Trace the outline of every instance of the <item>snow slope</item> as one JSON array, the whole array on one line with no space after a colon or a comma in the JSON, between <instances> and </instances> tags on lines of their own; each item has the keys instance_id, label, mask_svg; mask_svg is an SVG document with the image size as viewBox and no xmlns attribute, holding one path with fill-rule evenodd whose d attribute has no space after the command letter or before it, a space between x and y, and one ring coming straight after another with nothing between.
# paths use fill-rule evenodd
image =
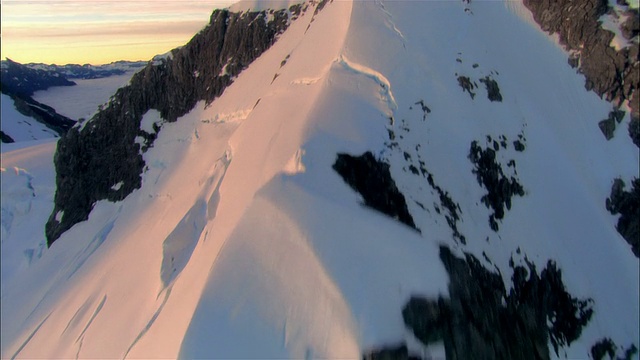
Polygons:
<instances>
[{"instance_id":1,"label":"snow slope","mask_svg":"<svg viewBox=\"0 0 640 360\"><path fill-rule=\"evenodd\" d=\"M2 94L1 97L1 129L4 133L9 135L16 142L44 139L51 138L57 138L58 134L33 118L21 114L16 108L13 100L8 95Z\"/></svg>"},{"instance_id":2,"label":"snow slope","mask_svg":"<svg viewBox=\"0 0 640 360\"><path fill-rule=\"evenodd\" d=\"M17 273L41 257L46 247L46 240L44 234L44 225L53 207L53 197L55 189L55 172L53 164L53 155L57 138L37 141L28 141L10 144L2 144L1 167L1 190L2 196L0 200L2 214L1 231L2 251L1 274L0 283L4 295L4 285Z\"/></svg>"},{"instance_id":3,"label":"snow slope","mask_svg":"<svg viewBox=\"0 0 640 360\"><path fill-rule=\"evenodd\" d=\"M10 358L360 358L363 350L412 338L402 323L401 308L411 294L447 297L448 276L438 256L439 244L491 259L508 281L510 259L522 264L525 255L541 269L549 259L558 262L567 289L574 297L593 297L595 314L580 339L561 351L558 357L587 358L590 346L605 336L626 347L638 339L638 260L615 229L616 220L603 206L615 176L627 181L638 174L638 152L623 130L607 143L597 126L612 106L584 89L584 80L567 65L566 54L506 2L476 1L469 5L455 1L420 2L334 1L318 13L307 11L208 108L202 103L175 123L165 123L156 141L144 156L148 168L143 175L143 186L120 203L98 202L87 221L77 224L39 257L9 265L10 273L2 278L1 356ZM367 150L388 161L399 189L403 192L420 233L361 204L362 200L331 168L338 153L361 154ZM511 142L524 134L527 150L518 153L511 145L497 154L505 170L510 159L517 161L517 175L527 194L515 198L497 233L489 228L489 210L479 201L486 191L476 181L468 155L472 140L485 147L487 134L497 140L502 134ZM29 198L21 177L10 177L13 165L23 167L33 175L43 170L42 181L51 181L50 143L39 148L3 152L3 221L6 191L18 200L6 202L8 208ZM425 180L409 169L421 159L435 180L459 204L461 216L458 227L467 244L454 240L446 220L431 204L440 202ZM34 247L42 241L41 235L5 231L3 224L2 261L26 248L22 240ZM498 82L504 101L492 103L479 79L490 76ZM479 82L473 99L458 86L458 75ZM416 346L425 356L441 354L441 349ZM158 112L146 113L143 124L158 122ZM46 220L46 213L33 214L34 226ZM390 146L389 131L395 133L397 145ZM428 113L416 104L421 101L431 109ZM46 210L48 196L37 208Z\"/></svg>"}]
</instances>

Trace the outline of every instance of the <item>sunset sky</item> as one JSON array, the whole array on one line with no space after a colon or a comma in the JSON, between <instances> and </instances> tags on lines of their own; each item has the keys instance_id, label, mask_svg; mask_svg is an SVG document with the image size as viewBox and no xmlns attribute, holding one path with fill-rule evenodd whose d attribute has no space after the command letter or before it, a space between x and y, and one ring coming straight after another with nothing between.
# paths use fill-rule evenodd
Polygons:
<instances>
[{"instance_id":1,"label":"sunset sky","mask_svg":"<svg viewBox=\"0 0 640 360\"><path fill-rule=\"evenodd\" d=\"M98 0L1 0L2 59L7 57L22 63L36 62L61 64L74 63L101 64L119 60L147 60L156 54L163 53L186 42L208 23L209 17L214 8L228 6L238 0Z\"/></svg>"}]
</instances>

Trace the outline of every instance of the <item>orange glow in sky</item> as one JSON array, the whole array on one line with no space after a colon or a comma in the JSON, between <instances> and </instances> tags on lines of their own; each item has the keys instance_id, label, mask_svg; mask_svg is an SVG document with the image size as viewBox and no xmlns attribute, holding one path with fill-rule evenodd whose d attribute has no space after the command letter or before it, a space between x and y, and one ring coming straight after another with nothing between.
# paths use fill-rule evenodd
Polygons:
<instances>
[{"instance_id":1,"label":"orange glow in sky","mask_svg":"<svg viewBox=\"0 0 640 360\"><path fill-rule=\"evenodd\" d=\"M120 60L148 60L155 55L163 53L184 44L207 24L213 9L228 6L238 0L202 0L198 1L172 0L98 0L2 0L1 17L1 53L2 59L7 57L22 63L36 62L50 64L85 63L102 64Z\"/></svg>"}]
</instances>

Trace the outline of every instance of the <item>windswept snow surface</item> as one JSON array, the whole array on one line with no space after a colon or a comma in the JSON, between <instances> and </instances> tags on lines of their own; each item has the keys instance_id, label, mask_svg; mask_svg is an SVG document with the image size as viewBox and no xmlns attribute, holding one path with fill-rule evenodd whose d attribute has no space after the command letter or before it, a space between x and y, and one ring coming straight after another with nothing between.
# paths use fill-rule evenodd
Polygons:
<instances>
[{"instance_id":1,"label":"windswept snow surface","mask_svg":"<svg viewBox=\"0 0 640 360\"><path fill-rule=\"evenodd\" d=\"M46 243L44 232L44 225L53 208L53 199L55 188L55 175L53 163L53 154L57 139L45 139L45 140L7 144L2 144L1 166L0 170L1 190L1 248L2 256L0 264L0 286L3 296L5 295L4 286L18 273L40 258L45 251Z\"/></svg>"},{"instance_id":2,"label":"windswept snow surface","mask_svg":"<svg viewBox=\"0 0 640 360\"><path fill-rule=\"evenodd\" d=\"M638 152L623 130L607 143L597 126L612 106L583 89L584 80L567 65L566 56L545 34L531 26L504 2L476 1L469 5L456 1L333 1L314 17L312 10L306 12L208 108L202 103L175 123L165 123L155 143L144 155L148 168L143 175L143 186L120 203L97 202L88 220L73 227L39 258L12 268L12 275L2 278L1 358L360 358L362 350L411 338L403 324L400 310L411 294L447 297L448 276L438 256L439 243L482 257L484 251L510 283L509 258L521 264L525 253L541 270L549 259L557 262L569 292L576 297L593 297L595 314L580 339L560 352L561 358L587 358L591 345L605 336L626 347L638 339L638 260L614 227L616 220L604 207L614 176L628 180L637 175ZM477 185L468 156L470 142L505 135L512 142L520 133L526 137L526 151L501 150L497 161L517 160L517 173L527 195L515 198L497 233L489 229L489 210L479 201L486 190ZM404 195L421 234L396 221L361 205L362 200L331 168L339 151L360 155L367 150L390 162L392 175ZM435 179L461 207L460 232L467 237L467 246L455 243L443 215L418 207L439 201L424 179L409 172L403 153L424 161ZM490 102L481 83L473 100L457 84L459 74L475 80L491 75L499 84L504 102ZM396 148L386 146L390 129L398 136ZM421 100L432 110L426 118L416 103ZM442 348L422 349L425 355L442 354ZM36 245L38 236L25 234L24 241ZM3 229L2 260L16 252L6 252ZM46 216L39 214L33 224L44 223ZM156 122L157 114L150 112L148 123Z\"/></svg>"}]
</instances>

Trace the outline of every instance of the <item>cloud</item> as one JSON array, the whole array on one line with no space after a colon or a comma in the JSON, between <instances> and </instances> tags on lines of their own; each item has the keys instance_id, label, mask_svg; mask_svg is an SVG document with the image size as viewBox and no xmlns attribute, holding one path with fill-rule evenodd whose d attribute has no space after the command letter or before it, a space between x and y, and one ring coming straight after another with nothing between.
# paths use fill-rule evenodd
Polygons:
<instances>
[{"instance_id":1,"label":"cloud","mask_svg":"<svg viewBox=\"0 0 640 360\"><path fill-rule=\"evenodd\" d=\"M146 58L187 42L192 36L206 25L214 8L228 6L238 0L197 1L189 0L83 0L5 0L2 4L2 54L22 62L102 62L107 54L110 60ZM99 53L103 59L93 61L90 57L92 53ZM78 57L78 61L73 60L74 56ZM98 48L103 50L96 52Z\"/></svg>"}]
</instances>

